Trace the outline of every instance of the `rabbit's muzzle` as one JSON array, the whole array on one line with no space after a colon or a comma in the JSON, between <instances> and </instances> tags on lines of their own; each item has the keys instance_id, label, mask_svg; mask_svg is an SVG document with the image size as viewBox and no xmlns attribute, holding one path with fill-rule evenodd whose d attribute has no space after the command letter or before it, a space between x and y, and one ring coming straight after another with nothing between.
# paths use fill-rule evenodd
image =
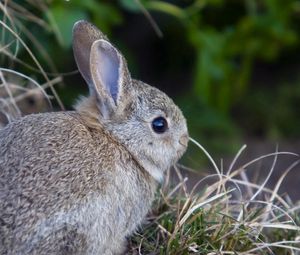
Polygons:
<instances>
[{"instance_id":1,"label":"rabbit's muzzle","mask_svg":"<svg viewBox=\"0 0 300 255\"><path fill-rule=\"evenodd\" d=\"M180 137L182 138L179 139L179 143L184 147L186 148L188 144L189 138L190 137L186 134Z\"/></svg>"},{"instance_id":2,"label":"rabbit's muzzle","mask_svg":"<svg viewBox=\"0 0 300 255\"><path fill-rule=\"evenodd\" d=\"M186 151L189 139L189 138L188 134L184 134L186 135L182 135L179 140L179 148L177 150L177 159L179 159L184 153Z\"/></svg>"}]
</instances>

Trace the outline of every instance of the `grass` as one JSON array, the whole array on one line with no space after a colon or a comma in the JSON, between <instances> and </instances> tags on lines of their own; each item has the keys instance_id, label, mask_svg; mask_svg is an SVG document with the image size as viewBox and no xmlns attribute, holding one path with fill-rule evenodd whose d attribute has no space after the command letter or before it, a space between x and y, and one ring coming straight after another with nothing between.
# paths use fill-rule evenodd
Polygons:
<instances>
[{"instance_id":1,"label":"grass","mask_svg":"<svg viewBox=\"0 0 300 255\"><path fill-rule=\"evenodd\" d=\"M46 10L47 5L41 1L26 1L28 9L14 1L6 0L0 2L0 12L1 16L0 25L0 53L2 66L8 67L0 69L0 97L1 95L0 113L7 116L5 118L22 116L22 110L18 104L22 101L27 99L34 94L42 93L45 99L51 107L50 98L55 100L60 109L64 109L64 106L56 92L54 85L62 82L62 75L58 74L51 58L42 44L24 25L23 21L27 21L27 26L34 24L47 31L51 31L50 25L43 19L34 13L42 13ZM45 85L39 85L34 79L15 70L17 65L27 68L34 75L40 74L45 81ZM37 57L33 52L33 48L37 50L42 58L47 62L51 72L46 72ZM20 51L26 52L28 58L25 62L18 57ZM48 96L44 89L50 91L52 96ZM50 80L49 76L53 77Z\"/></svg>"},{"instance_id":2,"label":"grass","mask_svg":"<svg viewBox=\"0 0 300 255\"><path fill-rule=\"evenodd\" d=\"M179 181L175 185L171 181L170 173L167 174L165 182L159 190L151 212L148 217L146 222L136 234L130 238L128 254L170 254L174 255L195 254L248 254L274 254L279 255L300 254L300 204L293 204L288 196L282 197L278 193L281 184L288 172L300 162L298 154L286 152L275 152L255 159L239 167L234 168L235 163L246 146L242 147L226 172L218 168L217 165L200 144L191 139L210 159L215 169L216 174L204 177L191 189L187 184L187 178L183 178L179 170L180 167L175 167L175 172ZM270 173L261 185L251 182L247 176L247 170L250 166L267 157L274 157L273 163L270 167ZM265 187L274 169L279 155L293 155L296 159L286 170L272 190ZM206 185L202 185L212 178L217 177L217 181Z\"/></svg>"},{"instance_id":3,"label":"grass","mask_svg":"<svg viewBox=\"0 0 300 255\"><path fill-rule=\"evenodd\" d=\"M0 68L0 127L10 122L14 119L18 118L26 114L42 111L48 110L52 108L51 98L52 100L54 96L51 96L46 93L46 89L62 81L62 77L57 77L41 85L34 80L30 77L19 72L9 69L4 68Z\"/></svg>"},{"instance_id":4,"label":"grass","mask_svg":"<svg viewBox=\"0 0 300 255\"><path fill-rule=\"evenodd\" d=\"M27 1L27 5L31 7L31 11L14 1L5 0L0 2L0 11L1 15L0 26L1 39L0 40L0 58L2 65L8 68L0 67L0 127L14 119L29 113L48 110L52 108L52 103L54 99L59 108L65 109L53 86L62 82L62 75L57 73L50 57L43 46L39 41L24 25L23 21L38 25L41 29L50 30L49 25L40 17L33 13L45 10L46 5L41 2L39 4L35 1ZM15 70L18 65L30 70L31 76L38 74L42 76L45 82L44 84L40 84L33 78ZM39 53L46 61L50 67L51 73L46 72L39 61L37 56L33 52L33 48L37 49ZM19 51L25 51L29 58L26 62L19 58Z\"/></svg>"}]
</instances>

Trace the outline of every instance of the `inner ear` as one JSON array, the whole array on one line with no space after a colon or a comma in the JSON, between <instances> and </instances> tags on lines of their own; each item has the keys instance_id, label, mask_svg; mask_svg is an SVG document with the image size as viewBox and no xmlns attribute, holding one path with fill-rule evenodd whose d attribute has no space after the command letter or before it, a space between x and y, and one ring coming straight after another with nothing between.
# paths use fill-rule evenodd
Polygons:
<instances>
[{"instance_id":1,"label":"inner ear","mask_svg":"<svg viewBox=\"0 0 300 255\"><path fill-rule=\"evenodd\" d=\"M116 104L117 104L117 100L119 93L119 78L120 60L118 56L118 54L114 48L108 48L104 40L103 42L99 47L99 59L103 60L99 62L99 70L101 70L99 74L99 77L101 82L105 87L105 89L109 92L115 103Z\"/></svg>"},{"instance_id":2,"label":"inner ear","mask_svg":"<svg viewBox=\"0 0 300 255\"><path fill-rule=\"evenodd\" d=\"M120 88L121 84L120 77L120 72L121 62L119 54L115 48L108 42L104 40L99 40L93 43L91 54L91 58L92 74L95 86L98 87L95 89L99 92L104 89L109 96L114 101L115 105L117 105L119 94L120 96Z\"/></svg>"}]
</instances>

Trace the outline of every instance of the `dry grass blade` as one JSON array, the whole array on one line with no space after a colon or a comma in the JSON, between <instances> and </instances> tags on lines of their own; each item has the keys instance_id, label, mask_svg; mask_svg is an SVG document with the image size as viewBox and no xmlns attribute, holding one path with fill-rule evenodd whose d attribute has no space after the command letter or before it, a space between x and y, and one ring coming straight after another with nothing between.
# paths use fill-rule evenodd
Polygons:
<instances>
[{"instance_id":1,"label":"dry grass blade","mask_svg":"<svg viewBox=\"0 0 300 255\"><path fill-rule=\"evenodd\" d=\"M159 38L162 38L163 36L163 34L158 25L153 18L149 12L144 6L141 2L140 0L134 0L141 10L142 12L148 20L151 25Z\"/></svg>"},{"instance_id":2,"label":"dry grass blade","mask_svg":"<svg viewBox=\"0 0 300 255\"><path fill-rule=\"evenodd\" d=\"M9 97L9 101L10 101L15 111L20 115L21 115L21 112L18 107L13 96L13 95L8 86L8 84L5 79L2 71L6 69L2 69L0 72L0 79L2 83L4 86L4 88Z\"/></svg>"},{"instance_id":3,"label":"dry grass blade","mask_svg":"<svg viewBox=\"0 0 300 255\"><path fill-rule=\"evenodd\" d=\"M247 145L243 145L234 158L230 165L228 170L227 175L230 175L231 171L232 171L233 167L236 163L238 159L242 153L247 147Z\"/></svg>"},{"instance_id":4,"label":"dry grass blade","mask_svg":"<svg viewBox=\"0 0 300 255\"><path fill-rule=\"evenodd\" d=\"M236 189L232 189L230 190L216 195L208 199L203 202L196 205L189 209L187 212L180 221L179 223L179 227L181 227L192 214L197 210L205 205L210 203L221 198L222 197L230 193Z\"/></svg>"},{"instance_id":5,"label":"dry grass blade","mask_svg":"<svg viewBox=\"0 0 300 255\"><path fill-rule=\"evenodd\" d=\"M29 81L33 84L43 93L49 104L49 106L52 106L52 104L49 98L44 89L46 87L50 87L55 84L61 81L61 77L57 77L57 78L51 81L50 80L45 84L42 86L39 84L33 79L32 78L21 73L13 70L4 68L0 68L1 74L4 72L10 73L23 78ZM12 102L15 102L15 98L13 98L13 96L10 91L10 89L11 88L7 87L7 82L3 82L4 86L6 86L7 92L8 93L10 94L10 99L11 97ZM29 93L33 93L35 91L33 91ZM16 108L19 108L16 106L15 104Z\"/></svg>"},{"instance_id":6,"label":"dry grass blade","mask_svg":"<svg viewBox=\"0 0 300 255\"><path fill-rule=\"evenodd\" d=\"M4 33L5 31L9 32L11 36L15 38L16 45L16 49L12 59L16 59L17 54L18 50L18 46L20 43L29 55L45 79L50 85L50 89L56 100L61 109L64 109L63 103L62 103L50 81L46 73L28 45L26 44L17 31L18 31L17 24L22 24L17 22L18 18L14 16L19 11L27 17L31 16L34 17L36 16L30 14L28 11L14 3L12 9L10 5L12 1L6 1L5 4L0 3L0 8L3 13L3 21L0 20L0 25L3 27L2 32ZM45 7L43 4L39 5L34 2L33 6L44 8ZM26 32L26 28L24 31L24 27L21 26L19 29ZM36 44L36 40L34 40L31 36L31 40ZM11 22L5 22L7 18ZM46 25L43 23L44 27ZM26 34L30 36L31 35L30 34ZM9 53L5 55L10 55ZM4 38L4 36L1 37Z\"/></svg>"},{"instance_id":7,"label":"dry grass blade","mask_svg":"<svg viewBox=\"0 0 300 255\"><path fill-rule=\"evenodd\" d=\"M193 138L189 137L189 140L194 143L197 147L201 149L202 153L203 151L204 153L210 161L212 164L218 175L221 175L221 171L219 169L217 165L213 159L204 147L199 143L195 140Z\"/></svg>"},{"instance_id":8,"label":"dry grass blade","mask_svg":"<svg viewBox=\"0 0 300 255\"><path fill-rule=\"evenodd\" d=\"M143 233L143 243L139 251L143 254L254 254L274 254L278 255L295 254L299 251L300 239L300 215L294 214L300 210L300 205L291 206L291 202L286 200L278 194L279 187L292 168L296 167L300 160L295 161L280 178L273 189L266 186L268 180L280 155L298 156L297 154L288 152L276 152L261 156L235 169L235 165L239 156L245 150L246 146L242 147L235 157L226 174L221 173L210 155L201 145L197 144L213 164L217 173L200 179L194 187L190 188L191 192L186 191L180 192L184 185L175 185L176 192L168 192L168 188L164 187L166 201L158 208L165 208L159 215L152 217L153 222L146 226ZM261 185L251 182L247 175L247 170L249 166L267 157L274 157L269 173ZM200 184L217 177L218 179L199 193L195 192L200 189ZM154 232L160 229L155 240L155 244L151 242ZM180 184L183 180L185 189L186 182L179 173ZM240 186L251 187L251 189L244 189ZM235 191L239 191L239 196L236 196ZM257 200L258 195L264 200ZM172 186L171 182L167 181L168 185ZM242 209L242 217L239 215ZM233 183L235 189L231 188ZM174 189L169 186L170 191Z\"/></svg>"}]
</instances>

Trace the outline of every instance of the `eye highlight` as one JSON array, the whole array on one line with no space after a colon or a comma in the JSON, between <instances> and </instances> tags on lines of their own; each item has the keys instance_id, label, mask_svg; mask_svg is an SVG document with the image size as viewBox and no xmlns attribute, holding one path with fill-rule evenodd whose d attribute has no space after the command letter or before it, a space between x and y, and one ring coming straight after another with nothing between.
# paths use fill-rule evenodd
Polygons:
<instances>
[{"instance_id":1,"label":"eye highlight","mask_svg":"<svg viewBox=\"0 0 300 255\"><path fill-rule=\"evenodd\" d=\"M163 133L168 129L168 125L167 120L163 117L159 117L155 118L152 122L152 128L154 131L155 132L159 134Z\"/></svg>"}]
</instances>

